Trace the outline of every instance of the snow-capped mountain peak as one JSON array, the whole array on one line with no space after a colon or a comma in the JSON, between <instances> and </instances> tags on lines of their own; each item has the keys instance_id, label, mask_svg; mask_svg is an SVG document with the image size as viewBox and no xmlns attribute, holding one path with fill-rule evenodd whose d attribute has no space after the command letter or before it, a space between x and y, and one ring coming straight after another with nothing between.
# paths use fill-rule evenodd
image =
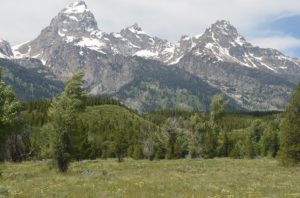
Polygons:
<instances>
[{"instance_id":1,"label":"snow-capped mountain peak","mask_svg":"<svg viewBox=\"0 0 300 198\"><path fill-rule=\"evenodd\" d=\"M137 23L136 23L132 25L122 30L121 30L120 34L125 37L129 37L133 35L136 35L134 36L140 39L144 39L139 37L141 36L144 37L149 40L149 39L152 40L153 38L153 37L149 35L149 34L144 31L143 30Z\"/></svg>"},{"instance_id":2,"label":"snow-capped mountain peak","mask_svg":"<svg viewBox=\"0 0 300 198\"><path fill-rule=\"evenodd\" d=\"M96 20L93 14L87 7L84 1L79 1L70 4L60 11L57 16L52 19L50 25L43 30L37 39L31 41L24 44L13 47L14 51L18 58L30 57L34 57L40 59L46 65L49 58L45 49L49 49L49 47L58 45L61 43L70 43L75 46L86 47L101 52L102 48L106 48L106 43L101 40L105 33L99 30Z\"/></svg>"},{"instance_id":3,"label":"snow-capped mountain peak","mask_svg":"<svg viewBox=\"0 0 300 198\"><path fill-rule=\"evenodd\" d=\"M110 55L119 54L125 56L137 56L149 59L157 60L168 65L175 65L186 55L191 54L195 56L204 58L209 57L214 63L219 62L233 63L237 65L244 66L251 68L261 68L273 72L279 72L288 68L287 64L298 65L298 62L292 61L287 57L275 50L255 47L248 43L244 37L240 35L237 29L227 21L223 20L217 21L213 24L202 34L194 36L183 35L179 41L175 44L148 34L136 23L128 27L123 29L118 33L111 33L109 34L99 30L97 23L93 14L88 8L84 1L78 1L68 5L58 13L58 15L52 19L50 25L43 30L37 39L18 46L13 47L16 58L33 57L39 59L45 64L49 66L48 60L51 56L53 46L57 47L61 45L70 45L75 47L79 47Z\"/></svg>"},{"instance_id":4,"label":"snow-capped mountain peak","mask_svg":"<svg viewBox=\"0 0 300 198\"><path fill-rule=\"evenodd\" d=\"M234 29L236 30L237 29L233 26L232 26L230 22L226 20L217 20L213 25L212 23L211 28L214 29L221 29L229 31L229 30Z\"/></svg>"},{"instance_id":5,"label":"snow-capped mountain peak","mask_svg":"<svg viewBox=\"0 0 300 198\"><path fill-rule=\"evenodd\" d=\"M198 78L202 81L226 94L245 108L260 108L271 109L282 108L293 85L291 82L299 82L300 66L299 60L293 60L276 50L259 48L248 43L244 37L240 35L236 28L227 21L221 20L213 24L202 34L191 36L183 35L177 43L172 43L146 33L139 25L135 24L115 33L106 33L100 30L93 14L82 0L68 5L53 18L49 26L42 30L39 36L33 40L13 47L14 58L19 58L15 61L29 68L34 67L38 68L43 66L61 80L65 80L74 73L80 70L85 71L85 80L91 94L115 94L128 85L138 79L147 78L148 69L155 71L149 76L152 81L156 74L163 74L169 83L170 71L174 72L184 78L185 82L191 81L192 89L188 89L190 84L183 84L173 90L180 90L183 94L200 92L194 78ZM7 42L0 41L0 57L13 59L10 47ZM133 85L133 90L139 90L139 85ZM178 79L174 78L174 84L171 88L175 87ZM156 62L146 60L156 60ZM252 98L257 95L257 99ZM261 104L261 100L266 102Z\"/></svg>"},{"instance_id":6,"label":"snow-capped mountain peak","mask_svg":"<svg viewBox=\"0 0 300 198\"><path fill-rule=\"evenodd\" d=\"M223 20L221 20L211 25L211 27L207 29L203 35L204 39L209 40L213 42L218 43L221 45L226 47L231 46L242 46L246 44L246 39L241 36L235 27L230 24L230 22Z\"/></svg>"},{"instance_id":7,"label":"snow-capped mountain peak","mask_svg":"<svg viewBox=\"0 0 300 198\"><path fill-rule=\"evenodd\" d=\"M126 28L127 29L133 33L137 34L144 33L141 27L136 23L131 26Z\"/></svg>"},{"instance_id":8,"label":"snow-capped mountain peak","mask_svg":"<svg viewBox=\"0 0 300 198\"><path fill-rule=\"evenodd\" d=\"M282 72L284 69L293 67L295 68L298 63L296 63L289 58L278 51L273 49L266 49L255 47L251 44L247 42L245 38L241 35L239 33L237 29L227 21L221 20L213 24L204 33L199 39L199 44L191 51L194 55L202 57L208 57L213 58L214 62L224 62L233 63L237 65L245 66L251 68L260 68L267 71L275 73ZM292 66L283 66L285 65L294 65Z\"/></svg>"},{"instance_id":9,"label":"snow-capped mountain peak","mask_svg":"<svg viewBox=\"0 0 300 198\"><path fill-rule=\"evenodd\" d=\"M77 1L79 2L75 2L68 5L63 9L63 12L67 14L76 14L80 13L89 12L89 9L88 11L87 6L85 2L83 1Z\"/></svg>"},{"instance_id":10,"label":"snow-capped mountain peak","mask_svg":"<svg viewBox=\"0 0 300 198\"><path fill-rule=\"evenodd\" d=\"M89 34L92 32L99 31L96 20L93 14L87 7L87 6L84 1L77 1L79 2L72 3L66 6L52 21L50 25L53 29L58 29L56 30L60 31L61 36L65 32L70 33L68 34L73 34L73 36L81 36L84 34Z\"/></svg>"}]
</instances>

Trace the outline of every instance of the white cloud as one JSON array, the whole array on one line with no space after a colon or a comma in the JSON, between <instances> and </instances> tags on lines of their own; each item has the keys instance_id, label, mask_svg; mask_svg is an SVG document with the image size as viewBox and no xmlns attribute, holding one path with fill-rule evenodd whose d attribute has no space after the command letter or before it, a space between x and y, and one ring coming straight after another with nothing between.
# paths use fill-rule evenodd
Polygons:
<instances>
[{"instance_id":1,"label":"white cloud","mask_svg":"<svg viewBox=\"0 0 300 198\"><path fill-rule=\"evenodd\" d=\"M260 23L270 20L270 18L296 14L300 13L300 0L198 0L86 0L89 8L95 14L100 28L106 32L117 31L136 22L140 24L150 34L174 41L178 40L182 34L186 34L195 35L201 33L212 23L219 19L224 19L228 20L244 34L249 35L256 31L256 26ZM42 28L48 25L52 17L68 3L73 2L73 0L12 0L1 2L0 11L0 37L7 39L14 44L35 38Z\"/></svg>"},{"instance_id":2,"label":"white cloud","mask_svg":"<svg viewBox=\"0 0 300 198\"><path fill-rule=\"evenodd\" d=\"M295 48L300 48L300 39L289 36L273 36L269 37L266 37L250 39L252 43L261 47L268 48L272 48L284 51L289 50Z\"/></svg>"},{"instance_id":3,"label":"white cloud","mask_svg":"<svg viewBox=\"0 0 300 198\"><path fill-rule=\"evenodd\" d=\"M202 32L212 23L219 19L225 19L230 21L234 25L243 33L248 33L253 31L256 25L265 21L274 16L292 15L300 12L300 1L298 0L238 0L152 0L123 0L95 1L87 1L92 5L92 9L97 8L100 12L95 13L99 19L101 27L101 16L105 21L103 28L107 25L107 29L112 28L115 32L121 28L134 22L140 23L149 33L173 40L177 40L182 34L198 34Z\"/></svg>"}]
</instances>

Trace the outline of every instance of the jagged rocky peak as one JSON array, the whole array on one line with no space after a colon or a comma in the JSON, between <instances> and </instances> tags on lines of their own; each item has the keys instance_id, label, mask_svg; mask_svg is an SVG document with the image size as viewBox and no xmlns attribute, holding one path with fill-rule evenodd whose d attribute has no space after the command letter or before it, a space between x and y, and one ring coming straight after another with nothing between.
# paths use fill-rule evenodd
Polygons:
<instances>
[{"instance_id":1,"label":"jagged rocky peak","mask_svg":"<svg viewBox=\"0 0 300 198\"><path fill-rule=\"evenodd\" d=\"M232 25L231 24L229 21L225 20L218 20L210 26L212 27L210 28L214 29L218 29L229 30L234 29L236 32L236 28Z\"/></svg>"},{"instance_id":2,"label":"jagged rocky peak","mask_svg":"<svg viewBox=\"0 0 300 198\"><path fill-rule=\"evenodd\" d=\"M215 33L217 34L221 34L233 36L237 36L238 34L238 32L236 28L232 25L231 25L229 21L223 20L219 20L217 21L213 24L211 26L208 30L210 33L210 30Z\"/></svg>"},{"instance_id":3,"label":"jagged rocky peak","mask_svg":"<svg viewBox=\"0 0 300 198\"><path fill-rule=\"evenodd\" d=\"M64 13L82 13L86 11L90 11L87 8L87 6L85 2L83 1L76 1L78 2L74 2L67 5L63 10Z\"/></svg>"},{"instance_id":4,"label":"jagged rocky peak","mask_svg":"<svg viewBox=\"0 0 300 198\"><path fill-rule=\"evenodd\" d=\"M10 43L4 40L0 39L0 58L5 58L14 56L13 55L13 54Z\"/></svg>"},{"instance_id":5,"label":"jagged rocky peak","mask_svg":"<svg viewBox=\"0 0 300 198\"><path fill-rule=\"evenodd\" d=\"M152 51L155 49L151 49L156 45L156 41L155 38L154 38L145 32L144 33L143 29L136 23L122 30L121 30L120 34L121 36L129 41L131 47L136 48L140 50L145 50Z\"/></svg>"},{"instance_id":6,"label":"jagged rocky peak","mask_svg":"<svg viewBox=\"0 0 300 198\"><path fill-rule=\"evenodd\" d=\"M77 37L87 35L85 34L90 34L93 32L98 31L98 26L95 18L93 14L87 7L87 6L84 1L80 1L69 4L65 7L51 22L50 27L57 31L57 33L61 36L63 36L67 34L70 34Z\"/></svg>"},{"instance_id":7,"label":"jagged rocky peak","mask_svg":"<svg viewBox=\"0 0 300 198\"><path fill-rule=\"evenodd\" d=\"M180 42L190 41L192 38L191 36L187 35L182 35L180 39Z\"/></svg>"},{"instance_id":8,"label":"jagged rocky peak","mask_svg":"<svg viewBox=\"0 0 300 198\"><path fill-rule=\"evenodd\" d=\"M231 25L229 21L223 20L218 20L218 21L211 25L211 27L207 29L206 30L203 37L208 41L215 42L216 42L225 47L234 46L242 46L246 44L248 44L247 43L244 37L240 35L236 28L232 25Z\"/></svg>"},{"instance_id":9,"label":"jagged rocky peak","mask_svg":"<svg viewBox=\"0 0 300 198\"><path fill-rule=\"evenodd\" d=\"M37 38L29 42L14 47L14 52L17 58L32 57L40 59L44 63L46 64L48 59L51 58L52 46L59 46L66 43L72 43L75 45L94 49L95 50L99 50L107 45L99 40L103 35L104 33L99 30L97 24L96 20L93 14L87 7L84 1L79 1L67 5L66 7L59 12L57 16L52 19L50 25L43 30Z\"/></svg>"},{"instance_id":10,"label":"jagged rocky peak","mask_svg":"<svg viewBox=\"0 0 300 198\"><path fill-rule=\"evenodd\" d=\"M135 32L141 32L142 30L142 28L136 23L135 22L132 26L128 27L129 30Z\"/></svg>"},{"instance_id":11,"label":"jagged rocky peak","mask_svg":"<svg viewBox=\"0 0 300 198\"><path fill-rule=\"evenodd\" d=\"M178 44L177 45L178 49L176 49L182 52L180 53L185 53L187 51L192 49L193 46L194 48L195 43L195 39L192 37L188 35L182 35Z\"/></svg>"},{"instance_id":12,"label":"jagged rocky peak","mask_svg":"<svg viewBox=\"0 0 300 198\"><path fill-rule=\"evenodd\" d=\"M143 29L136 23L132 25L122 30L121 30L120 34L124 37L130 40L136 40L136 39L140 41L148 41L150 39L152 43L153 41L151 40L153 40L151 36L145 32L144 33Z\"/></svg>"},{"instance_id":13,"label":"jagged rocky peak","mask_svg":"<svg viewBox=\"0 0 300 198\"><path fill-rule=\"evenodd\" d=\"M235 27L225 20L219 20L210 26L211 27L206 30L199 40L200 45L199 43L198 47L193 50L193 54L199 56L208 56L214 59L213 64L216 61L229 62L236 63L244 66L251 67L257 67L254 61L252 61L251 55L248 50L251 46L251 44L247 43L245 39L240 35Z\"/></svg>"},{"instance_id":14,"label":"jagged rocky peak","mask_svg":"<svg viewBox=\"0 0 300 198\"><path fill-rule=\"evenodd\" d=\"M142 28L136 23L134 23L134 24L120 31L123 32L128 32L136 34L141 34L146 32L143 32Z\"/></svg>"}]
</instances>

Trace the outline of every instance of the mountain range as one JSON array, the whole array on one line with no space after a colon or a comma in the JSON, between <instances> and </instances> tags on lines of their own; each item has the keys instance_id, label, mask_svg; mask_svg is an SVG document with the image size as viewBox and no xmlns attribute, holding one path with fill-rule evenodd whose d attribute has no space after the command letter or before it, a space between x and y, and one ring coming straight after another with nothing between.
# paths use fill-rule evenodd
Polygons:
<instances>
[{"instance_id":1,"label":"mountain range","mask_svg":"<svg viewBox=\"0 0 300 198\"><path fill-rule=\"evenodd\" d=\"M285 108L296 85L300 80L300 60L289 57L274 49L266 49L250 44L228 21L222 20L218 21L206 29L204 33L194 36L183 36L176 44L148 34L137 24L123 29L118 33L107 33L99 29L93 13L88 9L85 1L78 1L68 5L53 18L49 26L42 30L36 39L13 47L6 41L0 39L0 67L4 67L4 78L16 91L18 97L25 100L54 97L62 91L64 81L77 71L84 71L85 87L91 95L97 95L114 97L132 108L142 111L146 111L167 108L174 108L190 110L207 110L213 95L222 94L229 100L232 108L252 110L280 110ZM31 91L24 91L23 87L28 87L32 86Z\"/></svg>"}]
</instances>

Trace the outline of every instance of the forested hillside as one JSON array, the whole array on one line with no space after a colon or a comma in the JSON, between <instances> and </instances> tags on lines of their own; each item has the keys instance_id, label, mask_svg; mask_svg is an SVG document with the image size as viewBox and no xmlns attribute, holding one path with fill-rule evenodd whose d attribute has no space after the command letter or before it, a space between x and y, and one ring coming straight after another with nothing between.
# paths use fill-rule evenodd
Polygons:
<instances>
[{"instance_id":1,"label":"forested hillside","mask_svg":"<svg viewBox=\"0 0 300 198\"><path fill-rule=\"evenodd\" d=\"M47 99L52 98L58 95L63 90L64 84L60 81L53 80L53 78L45 68L35 68L27 69L21 66L17 63L9 60L0 58L0 69L2 69L3 77L4 82L12 86L16 94L16 97L20 100L27 100Z\"/></svg>"},{"instance_id":2,"label":"forested hillside","mask_svg":"<svg viewBox=\"0 0 300 198\"><path fill-rule=\"evenodd\" d=\"M171 159L203 157L215 157L220 156L238 158L253 158L257 156L271 156L275 157L279 148L278 136L281 113L277 112L256 113L248 112L224 113L216 126L211 126L210 120L212 115L208 112L192 112L176 110L165 110L140 114L123 106L114 100L106 98L89 98L87 109L79 115L79 123L81 126L81 135L87 135L84 151L87 153L80 157L85 159L106 158L116 157L119 151L123 157L131 157L135 159L151 158L160 159L166 158ZM16 145L7 148L13 148L19 151L9 151L10 154L18 153L23 156L22 160L49 158L49 140L47 128L48 118L48 109L51 105L51 101L34 101L27 103L23 103L23 108L24 122L27 126L18 136L22 137L19 142L14 142ZM14 155L8 157L19 159L19 157ZM205 137L209 132L212 137ZM148 154L147 149L152 151ZM209 148L212 143L213 147Z\"/></svg>"}]
</instances>

